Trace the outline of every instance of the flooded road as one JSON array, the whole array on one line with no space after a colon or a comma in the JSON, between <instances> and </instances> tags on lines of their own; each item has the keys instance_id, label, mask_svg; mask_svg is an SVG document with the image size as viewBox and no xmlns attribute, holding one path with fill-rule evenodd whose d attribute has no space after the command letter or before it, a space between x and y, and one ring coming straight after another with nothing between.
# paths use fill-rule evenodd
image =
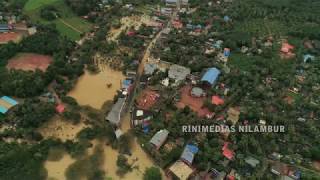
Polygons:
<instances>
[{"instance_id":1,"label":"flooded road","mask_svg":"<svg viewBox=\"0 0 320 180\"><path fill-rule=\"evenodd\" d=\"M117 71L112 69L106 65L101 65L100 72L96 74L92 74L85 70L85 74L80 77L75 87L68 95L76 99L80 105L88 105L96 109L101 109L101 108L105 101L109 100L113 100L113 99L117 92L121 87L121 81L125 79L125 77L121 71ZM110 87L106 86L111 83Z\"/></svg>"}]
</instances>

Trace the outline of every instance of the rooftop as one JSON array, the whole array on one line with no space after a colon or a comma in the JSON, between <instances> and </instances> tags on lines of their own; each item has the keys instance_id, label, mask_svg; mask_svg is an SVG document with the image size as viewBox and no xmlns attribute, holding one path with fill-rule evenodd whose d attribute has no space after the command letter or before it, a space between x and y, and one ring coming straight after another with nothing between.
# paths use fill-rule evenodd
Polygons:
<instances>
[{"instance_id":1,"label":"rooftop","mask_svg":"<svg viewBox=\"0 0 320 180\"><path fill-rule=\"evenodd\" d=\"M122 109L125 103L126 99L127 98L118 98L118 100L113 106L111 110L108 114L106 118L106 120L107 120L111 123L115 125L119 125L121 119L121 115Z\"/></svg>"},{"instance_id":2,"label":"rooftop","mask_svg":"<svg viewBox=\"0 0 320 180\"><path fill-rule=\"evenodd\" d=\"M191 72L192 71L188 68L178 65L174 65L170 66L168 74L169 78L173 79L177 81L181 81L185 79Z\"/></svg>"},{"instance_id":3,"label":"rooftop","mask_svg":"<svg viewBox=\"0 0 320 180\"><path fill-rule=\"evenodd\" d=\"M212 67L214 68L209 68L206 72L201 79L201 81L204 81L210 83L212 86L215 83L220 74L220 70L217 70L219 69Z\"/></svg>"},{"instance_id":4,"label":"rooftop","mask_svg":"<svg viewBox=\"0 0 320 180\"><path fill-rule=\"evenodd\" d=\"M152 138L150 141L151 144L155 145L158 150L163 144L167 138L169 133L169 131L165 129L158 131Z\"/></svg>"},{"instance_id":5,"label":"rooftop","mask_svg":"<svg viewBox=\"0 0 320 180\"><path fill-rule=\"evenodd\" d=\"M188 144L188 146L187 144L181 156L181 160L182 160L188 164L190 164L191 165L193 161L195 155L199 150L197 146L192 144Z\"/></svg>"},{"instance_id":6,"label":"rooftop","mask_svg":"<svg viewBox=\"0 0 320 180\"><path fill-rule=\"evenodd\" d=\"M187 180L191 174L192 174L194 170L191 168L186 164L182 161L178 161L174 163L169 169L173 174L181 180Z\"/></svg>"}]
</instances>

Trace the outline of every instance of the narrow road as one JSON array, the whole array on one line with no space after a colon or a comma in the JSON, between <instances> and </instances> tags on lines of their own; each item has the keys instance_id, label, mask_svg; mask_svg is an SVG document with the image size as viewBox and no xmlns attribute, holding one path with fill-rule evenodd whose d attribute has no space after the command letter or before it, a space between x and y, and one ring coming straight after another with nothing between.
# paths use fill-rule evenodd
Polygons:
<instances>
[{"instance_id":1,"label":"narrow road","mask_svg":"<svg viewBox=\"0 0 320 180\"><path fill-rule=\"evenodd\" d=\"M165 27L157 34L156 35L149 44L145 51L144 55L139 65L137 72L133 93L132 97L133 96L135 96L137 89L138 85L140 84L140 80L143 73L145 64L150 56L151 55L151 51L154 47L158 39L159 39L166 28L171 28L173 20L176 18L177 14L177 12L175 11L170 18L170 19ZM121 123L121 129L125 129L128 130L128 128L127 125L122 126L124 124L130 124L130 113L129 112L125 112L127 113L122 117ZM128 109L130 110L132 105L133 105L132 101L134 100L134 97L128 102ZM122 123L125 121L129 121L129 122ZM123 128L123 127L127 127L127 128Z\"/></svg>"},{"instance_id":2,"label":"narrow road","mask_svg":"<svg viewBox=\"0 0 320 180\"><path fill-rule=\"evenodd\" d=\"M175 18L177 14L178 13L174 12L167 24L166 27L163 28L154 38L149 44L146 50L142 60L141 61L138 68L138 75L137 82L140 82L140 76L143 74L144 66L146 62L150 56L150 53L156 43L156 42L161 36L163 32L166 28L170 28L172 24L172 22Z\"/></svg>"},{"instance_id":3,"label":"narrow road","mask_svg":"<svg viewBox=\"0 0 320 180\"><path fill-rule=\"evenodd\" d=\"M78 29L71 25L67 22L63 20L63 19L59 17L57 13L54 13L55 17L65 25L77 32L81 34L83 32L79 30Z\"/></svg>"}]
</instances>

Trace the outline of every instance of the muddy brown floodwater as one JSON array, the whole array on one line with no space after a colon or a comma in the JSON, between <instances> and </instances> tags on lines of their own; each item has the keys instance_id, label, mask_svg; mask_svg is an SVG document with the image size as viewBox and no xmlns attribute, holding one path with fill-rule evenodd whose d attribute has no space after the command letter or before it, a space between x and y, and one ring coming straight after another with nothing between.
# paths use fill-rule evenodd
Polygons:
<instances>
[{"instance_id":1,"label":"muddy brown floodwater","mask_svg":"<svg viewBox=\"0 0 320 180\"><path fill-rule=\"evenodd\" d=\"M62 119L58 116L55 116L49 121L42 125L38 130L39 133L46 138L51 138L49 137L55 138L63 140L61 141L71 140L75 139L78 132L79 132L87 126L82 122L76 125L72 124L72 123Z\"/></svg>"},{"instance_id":2,"label":"muddy brown floodwater","mask_svg":"<svg viewBox=\"0 0 320 180\"><path fill-rule=\"evenodd\" d=\"M68 95L76 99L80 105L88 105L96 109L100 110L105 102L113 99L117 92L121 87L121 81L125 79L125 77L122 72L111 69L108 65L103 65L99 64L100 72L95 74L92 74L87 71L78 80L73 90ZM105 172L107 176L114 180L118 180L122 179L129 180L136 180L143 179L143 174L146 168L150 167L155 165L151 158L145 153L135 138L131 148L132 156L127 156L129 163L133 165L133 170L122 177L119 177L116 173L118 168L116 163L119 152L113 149L109 146L104 145L104 162L102 168ZM60 119L56 118L44 125L39 131L44 137L54 137L62 139L64 141L68 139L74 139L79 131L87 126L82 123L75 126L65 122ZM53 162L54 161L46 161L45 166L48 172L48 178L51 179L64 180L65 178L64 174L69 165L76 161L66 154L65 154L61 160ZM129 112L122 120L121 128L123 132L128 132L130 129L130 116ZM93 142L94 147L99 144L98 140ZM93 148L89 148L89 155L92 151ZM106 86L112 83L111 87Z\"/></svg>"},{"instance_id":3,"label":"muddy brown floodwater","mask_svg":"<svg viewBox=\"0 0 320 180\"><path fill-rule=\"evenodd\" d=\"M47 170L48 174L48 180L64 180L66 179L65 174L66 169L73 163L75 162L75 159L71 158L71 157L69 154L65 153L62 158L58 161L46 161L44 165Z\"/></svg>"},{"instance_id":4,"label":"muddy brown floodwater","mask_svg":"<svg viewBox=\"0 0 320 180\"><path fill-rule=\"evenodd\" d=\"M125 77L121 71L117 71L112 69L107 65L103 65L100 72L96 74L92 74L85 70L85 74L80 77L75 87L68 95L76 99L80 105L88 105L96 109L101 109L101 108L105 101L109 100L113 100L113 99L117 92L121 87L121 81L125 79ZM112 84L111 87L108 87L107 84Z\"/></svg>"}]
</instances>

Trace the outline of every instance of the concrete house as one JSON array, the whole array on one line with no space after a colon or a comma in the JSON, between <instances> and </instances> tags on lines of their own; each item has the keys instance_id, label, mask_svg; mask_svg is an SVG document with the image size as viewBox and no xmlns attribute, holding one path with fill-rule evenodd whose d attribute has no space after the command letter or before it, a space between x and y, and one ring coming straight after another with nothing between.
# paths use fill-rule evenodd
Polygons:
<instances>
[{"instance_id":1,"label":"concrete house","mask_svg":"<svg viewBox=\"0 0 320 180\"><path fill-rule=\"evenodd\" d=\"M177 65L176 64L171 66L170 66L169 70L168 75L169 78L175 80L175 82L181 81L185 80L187 76L191 73L191 70L190 69L183 66Z\"/></svg>"}]
</instances>

